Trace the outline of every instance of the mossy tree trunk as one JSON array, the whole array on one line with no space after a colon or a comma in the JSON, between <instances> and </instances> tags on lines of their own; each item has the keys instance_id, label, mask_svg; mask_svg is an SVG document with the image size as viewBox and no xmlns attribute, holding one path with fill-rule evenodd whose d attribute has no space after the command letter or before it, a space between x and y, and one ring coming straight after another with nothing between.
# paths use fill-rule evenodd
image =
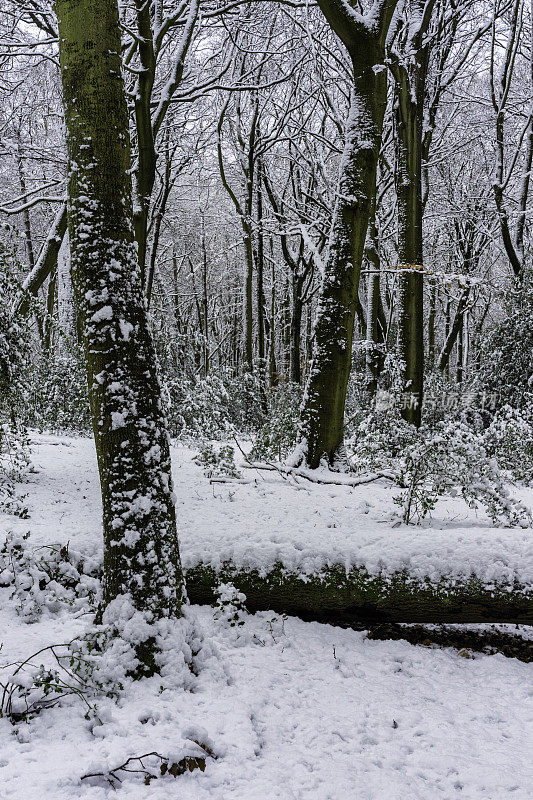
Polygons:
<instances>
[{"instance_id":1,"label":"mossy tree trunk","mask_svg":"<svg viewBox=\"0 0 533 800\"><path fill-rule=\"evenodd\" d=\"M395 111L396 135L396 191L398 203L398 255L400 264L398 310L398 348L403 367L403 391L405 400L402 406L402 417L418 427L421 423L424 368L424 292L422 214L421 155L422 111L420 104L413 102L410 83L407 76L403 74L401 83L397 83Z\"/></svg>"},{"instance_id":2,"label":"mossy tree trunk","mask_svg":"<svg viewBox=\"0 0 533 800\"><path fill-rule=\"evenodd\" d=\"M333 564L320 570L319 574L301 574L278 561L268 571L241 567L226 561L216 570L208 564L197 564L186 569L187 590L192 603L211 604L216 598L216 590L219 583L229 582L246 595L246 606L249 611L269 610L330 623L353 624L377 621L439 623L465 623L498 622L533 624L533 592L530 585L523 585L516 579L485 582L474 575L422 578L406 569L392 573L373 575L361 566L346 570L346 564Z\"/></svg>"},{"instance_id":3,"label":"mossy tree trunk","mask_svg":"<svg viewBox=\"0 0 533 800\"><path fill-rule=\"evenodd\" d=\"M376 219L376 198L375 196L370 216L365 254L368 265L368 273L366 307L366 388L370 397L374 396L377 390L379 378L384 366L385 354L385 341L387 325L381 297L381 267Z\"/></svg>"},{"instance_id":4,"label":"mossy tree trunk","mask_svg":"<svg viewBox=\"0 0 533 800\"><path fill-rule=\"evenodd\" d=\"M394 124L396 144L396 190L398 205L398 254L400 265L398 315L398 348L403 367L403 397L402 416L417 427L421 424L424 374L424 280L422 223L423 219L422 159L424 128L424 104L431 44L426 40L435 4L435 0L411 0L406 5L407 18L400 36L400 53L392 51L390 63L395 82L394 109Z\"/></svg>"},{"instance_id":5,"label":"mossy tree trunk","mask_svg":"<svg viewBox=\"0 0 533 800\"><path fill-rule=\"evenodd\" d=\"M103 504L104 550L104 604L108 604L119 596L128 595L136 609L151 613L154 619L181 614L183 579L178 547L167 434L156 367L156 359L144 305L139 266L134 241L128 115L121 71L121 47L117 0L56 0L61 68L69 160L68 215L73 280L83 340ZM147 664L153 656L146 647L142 651Z\"/></svg>"},{"instance_id":6,"label":"mossy tree trunk","mask_svg":"<svg viewBox=\"0 0 533 800\"><path fill-rule=\"evenodd\" d=\"M297 457L315 469L324 458L333 467L343 459L343 435L345 400L351 364L352 343L362 258L370 212L375 192L376 173L387 93L387 77L384 65L384 42L397 0L384 0L375 3L368 18L363 17L352 5L341 0L319 0L319 4L326 18L347 49L353 69L353 82L350 109L346 125L344 153L341 160L336 204L329 241L329 251L319 296L314 329L313 357L303 402Z\"/></svg>"}]
</instances>

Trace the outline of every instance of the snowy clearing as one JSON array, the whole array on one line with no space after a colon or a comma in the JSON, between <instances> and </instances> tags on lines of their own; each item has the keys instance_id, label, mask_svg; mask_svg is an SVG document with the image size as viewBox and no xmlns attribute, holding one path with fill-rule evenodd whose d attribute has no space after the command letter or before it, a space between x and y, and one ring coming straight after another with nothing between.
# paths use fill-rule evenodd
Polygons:
<instances>
[{"instance_id":1,"label":"snowy clearing","mask_svg":"<svg viewBox=\"0 0 533 800\"><path fill-rule=\"evenodd\" d=\"M445 498L439 501L432 520L426 520L423 526L390 526L391 515L398 510L392 499L401 491L386 480L352 488L312 484L302 479L291 482L274 473L248 471L258 482L254 484L211 484L192 459L196 451L180 446L172 448L180 549L185 568L204 562L216 566L228 558L238 566L267 570L277 561L294 570L317 573L325 564L362 565L371 573L390 573L408 566L410 573L420 577L461 576L474 573L486 582L501 579L533 585L533 539L531 530L493 527L483 510L471 511L461 499ZM96 550L102 547L100 531L101 503L93 440L35 436L32 456L36 471L25 488L31 522L11 517L0 520L1 530L31 531L36 544L73 541L78 549ZM533 508L533 488L512 487L512 493Z\"/></svg>"},{"instance_id":2,"label":"snowy clearing","mask_svg":"<svg viewBox=\"0 0 533 800\"><path fill-rule=\"evenodd\" d=\"M101 725L85 720L81 701L72 699L15 728L5 719L0 720L0 797L33 800L185 798L220 800L293 800L321 800L354 797L360 800L479 798L528 800L533 794L533 690L531 666L499 655L464 658L453 650L412 646L404 642L369 641L362 633L291 618L284 621L268 612L249 617L242 628L233 629L213 619L212 608L190 609L219 653L207 661L191 692L170 687L161 693L158 676L129 685L118 704L106 699L99 702ZM307 568L337 557L392 569L407 558L424 570L430 562L436 570L469 570L474 563L488 575L509 570L526 580L533 567L527 549L532 531L494 529L455 500L440 503L432 527L392 529L383 521L392 509L393 487L377 484L355 488L290 485L277 476L258 477L258 484L211 485L191 459L193 452L181 447L173 450L182 552L186 565L209 553L214 562L228 553L243 564L269 563L277 557ZM33 453L35 468L27 488L30 520L2 516L2 530L31 531L35 544L71 541L73 546L93 552L100 549L99 492L92 440L37 437ZM85 630L88 616L44 613L39 622L27 626L15 612L8 588L1 591L1 665L20 659L44 646L67 641ZM191 736L211 740L218 760L207 759L206 771L156 779L147 788L139 776L125 774L118 789L80 779L86 772L106 772L131 757L154 751L168 756L182 752Z\"/></svg>"}]
</instances>

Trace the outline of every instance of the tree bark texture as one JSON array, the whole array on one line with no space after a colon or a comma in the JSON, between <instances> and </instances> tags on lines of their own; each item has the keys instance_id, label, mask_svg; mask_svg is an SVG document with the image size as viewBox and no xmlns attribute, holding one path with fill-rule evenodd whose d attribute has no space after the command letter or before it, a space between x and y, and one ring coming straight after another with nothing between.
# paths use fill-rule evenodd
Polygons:
<instances>
[{"instance_id":1,"label":"tree bark texture","mask_svg":"<svg viewBox=\"0 0 533 800\"><path fill-rule=\"evenodd\" d=\"M427 32L434 3L423 0L410 0L405 9L420 23L412 26L415 33L406 35L402 55L391 62L395 81L394 120L396 144L396 190L398 205L398 255L400 263L398 310L398 349L403 368L403 392L408 401L402 404L402 417L412 424L420 426L422 418L424 367L424 281L422 220L423 216L422 163L424 104L429 55L429 45L422 40Z\"/></svg>"},{"instance_id":2,"label":"tree bark texture","mask_svg":"<svg viewBox=\"0 0 533 800\"><path fill-rule=\"evenodd\" d=\"M351 364L352 342L362 260L369 217L375 191L376 173L387 93L387 76L384 67L384 41L395 5L394 1L379 3L373 26L360 22L354 11L339 0L319 0L319 4L327 20L347 48L353 67L353 83L350 110L346 125L345 144L340 166L337 197L329 240L329 250L318 301L314 330L313 358L302 405L299 444L293 458L305 461L312 468L316 468L324 458L333 468L344 458L343 435L345 400Z\"/></svg>"},{"instance_id":3,"label":"tree bark texture","mask_svg":"<svg viewBox=\"0 0 533 800\"><path fill-rule=\"evenodd\" d=\"M278 563L266 573L240 568L226 561L218 571L206 564L199 564L186 570L187 593L193 604L209 604L215 602L218 583L229 582L246 595L246 606L249 611L270 610L325 622L356 623L362 621L418 622L431 623L466 623L497 622L533 624L533 589L509 583L488 586L474 576L462 578L420 579L405 570L387 576L370 574L362 567L353 567L347 572L344 565L331 565L317 574L301 576Z\"/></svg>"},{"instance_id":4,"label":"tree bark texture","mask_svg":"<svg viewBox=\"0 0 533 800\"><path fill-rule=\"evenodd\" d=\"M140 272L134 240L128 116L121 70L121 46L117 0L56 0L59 31L60 56L69 161L68 213L72 274L85 353L90 400L103 503L104 553L104 605L122 595L128 595L136 609L151 613L154 619L181 614L183 580L178 548L168 440L156 367L156 359L144 304Z\"/></svg>"}]
</instances>

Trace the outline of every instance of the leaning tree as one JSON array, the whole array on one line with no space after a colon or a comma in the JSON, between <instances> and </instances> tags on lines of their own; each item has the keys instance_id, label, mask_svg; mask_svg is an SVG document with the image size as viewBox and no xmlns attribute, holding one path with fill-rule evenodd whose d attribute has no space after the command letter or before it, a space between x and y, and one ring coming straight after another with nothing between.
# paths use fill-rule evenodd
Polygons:
<instances>
[{"instance_id":1,"label":"leaning tree","mask_svg":"<svg viewBox=\"0 0 533 800\"><path fill-rule=\"evenodd\" d=\"M385 64L385 41L397 0L375 0L367 14L363 15L354 0L319 0L319 5L329 24L345 46L349 57L352 84L350 108L345 127L345 143L340 165L337 195L315 321L313 355L303 403L299 439L293 461L304 461L313 469L324 459L334 467L342 456L345 400L351 364L353 329L358 298L359 280L369 217L375 191L376 173L387 94L387 74Z\"/></svg>"}]
</instances>

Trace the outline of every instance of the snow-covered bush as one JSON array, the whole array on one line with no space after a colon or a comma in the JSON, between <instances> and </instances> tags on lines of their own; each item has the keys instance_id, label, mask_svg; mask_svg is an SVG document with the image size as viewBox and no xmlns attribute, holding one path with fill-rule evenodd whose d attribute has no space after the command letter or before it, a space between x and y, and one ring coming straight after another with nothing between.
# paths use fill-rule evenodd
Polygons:
<instances>
[{"instance_id":1,"label":"snow-covered bush","mask_svg":"<svg viewBox=\"0 0 533 800\"><path fill-rule=\"evenodd\" d=\"M15 669L0 682L2 693L0 697L0 717L6 717L14 724L21 722L28 722L43 710L59 704L64 697L74 695L83 700L87 710L86 717L97 711L87 698L91 689L78 679L64 663L72 661L64 646L53 645L41 650L23 662L13 665ZM37 657L42 658L45 651L54 658L55 666L51 667L34 663Z\"/></svg>"},{"instance_id":2,"label":"snow-covered bush","mask_svg":"<svg viewBox=\"0 0 533 800\"><path fill-rule=\"evenodd\" d=\"M299 419L299 410L301 399L301 389L297 384L288 383L271 390L268 395L269 407L268 416L266 421L259 430L254 440L250 458L257 461L273 460L282 461L292 450L296 441Z\"/></svg>"},{"instance_id":3,"label":"snow-covered bush","mask_svg":"<svg viewBox=\"0 0 533 800\"><path fill-rule=\"evenodd\" d=\"M494 524L514 525L527 527L533 523L531 512L519 502L511 497L504 483L504 479L495 460L487 456L482 437L465 424L454 422L440 423L432 430L422 428L413 442L406 447L395 465L399 484L406 489L394 500L401 508L401 518L405 524L423 519L434 508L439 497L445 494L460 495L471 509L482 504Z\"/></svg>"},{"instance_id":4,"label":"snow-covered bush","mask_svg":"<svg viewBox=\"0 0 533 800\"><path fill-rule=\"evenodd\" d=\"M0 511L24 518L28 517L28 511L24 501L26 496L18 494L16 484L24 480L27 474L30 464L30 441L25 427L17 421L7 421L0 424Z\"/></svg>"},{"instance_id":5,"label":"snow-covered bush","mask_svg":"<svg viewBox=\"0 0 533 800\"><path fill-rule=\"evenodd\" d=\"M207 478L218 477L224 477L241 478L242 476L235 464L235 455L234 448L229 445L225 445L215 448L212 443L205 443L193 459L194 462L203 468L204 474Z\"/></svg>"},{"instance_id":6,"label":"snow-covered bush","mask_svg":"<svg viewBox=\"0 0 533 800\"><path fill-rule=\"evenodd\" d=\"M24 407L21 412L22 417L27 425L43 431L77 434L87 434L91 429L91 419L85 370L81 351L79 347L72 345L70 350L39 357L36 361L31 381L24 391Z\"/></svg>"},{"instance_id":7,"label":"snow-covered bush","mask_svg":"<svg viewBox=\"0 0 533 800\"><path fill-rule=\"evenodd\" d=\"M246 595L238 590L231 582L219 584L216 589L217 599L214 605L215 610L213 618L231 627L239 627L244 625L247 613L246 606Z\"/></svg>"},{"instance_id":8,"label":"snow-covered bush","mask_svg":"<svg viewBox=\"0 0 533 800\"><path fill-rule=\"evenodd\" d=\"M83 609L90 610L95 609L100 593L101 562L88 558L68 545L51 545L34 548L29 543L29 533L22 535L8 533L6 540L0 549L0 586L12 588L11 598L16 601L16 611L28 622L34 622L45 609L53 614L66 606L79 610Z\"/></svg>"},{"instance_id":9,"label":"snow-covered bush","mask_svg":"<svg viewBox=\"0 0 533 800\"><path fill-rule=\"evenodd\" d=\"M257 430L265 418L262 408L262 389L259 375L255 373L247 373L233 378L224 372L219 375L213 374L193 382L185 378L164 376L163 387L167 405L167 415L171 435L186 441L223 440L232 436L235 432L251 434Z\"/></svg>"},{"instance_id":10,"label":"snow-covered bush","mask_svg":"<svg viewBox=\"0 0 533 800\"><path fill-rule=\"evenodd\" d=\"M216 376L209 376L199 380L193 385L188 384L183 386L185 393L178 405L168 409L169 420L172 434L184 440L201 440L205 439L218 440L226 438L231 435L234 430L233 417L230 402L230 397L224 381ZM178 395L175 390L174 396Z\"/></svg>"},{"instance_id":11,"label":"snow-covered bush","mask_svg":"<svg viewBox=\"0 0 533 800\"><path fill-rule=\"evenodd\" d=\"M26 368L30 346L30 335L28 323L23 317L11 315L11 309L12 303L19 289L18 284L13 275L18 266L4 247L0 243L0 419L13 418L14 412L20 405L20 396L25 384Z\"/></svg>"},{"instance_id":12,"label":"snow-covered bush","mask_svg":"<svg viewBox=\"0 0 533 800\"><path fill-rule=\"evenodd\" d=\"M533 478L533 396L530 392L524 396L524 401L522 407L518 409L506 404L496 413L484 434L484 442L488 453L496 458L500 467L510 471L516 479L530 482Z\"/></svg>"},{"instance_id":13,"label":"snow-covered bush","mask_svg":"<svg viewBox=\"0 0 533 800\"><path fill-rule=\"evenodd\" d=\"M396 409L392 396L387 392L380 392L376 399L376 407L360 419L353 434L346 440L346 449L349 465L358 472L362 472L393 468L407 448L417 441L417 429L403 420Z\"/></svg>"},{"instance_id":14,"label":"snow-covered bush","mask_svg":"<svg viewBox=\"0 0 533 800\"><path fill-rule=\"evenodd\" d=\"M13 276L19 268L17 262L4 246L0 244L0 510L23 517L27 516L27 511L22 498L17 496L15 482L23 480L29 465L29 442L26 430L19 417L23 402L22 398L27 381L27 364L29 360L30 344L30 331L27 321L19 316L13 316L11 312L12 304L19 290L18 284Z\"/></svg>"},{"instance_id":15,"label":"snow-covered bush","mask_svg":"<svg viewBox=\"0 0 533 800\"><path fill-rule=\"evenodd\" d=\"M230 404L233 411L233 422L239 432L250 436L256 433L265 420L265 409L266 405L265 390L260 371L256 368L255 373L245 372L241 375L231 379L228 384L228 390L230 398Z\"/></svg>"},{"instance_id":16,"label":"snow-covered bush","mask_svg":"<svg viewBox=\"0 0 533 800\"><path fill-rule=\"evenodd\" d=\"M402 419L396 406L382 397L384 407L380 410L378 397L377 409L370 412L360 421L355 432L346 442L349 465L358 472L372 472L386 469L394 474L399 485L404 491L394 500L401 508L401 519L406 523L422 520L433 510L439 497L448 494L459 494L470 507L483 506L494 523L524 526L531 524L531 512L510 496L497 462L487 450L484 434L465 422L458 419L422 426L419 430Z\"/></svg>"},{"instance_id":17,"label":"snow-covered bush","mask_svg":"<svg viewBox=\"0 0 533 800\"><path fill-rule=\"evenodd\" d=\"M508 404L516 408L521 408L524 398L533 389L533 315L530 311L533 307L533 275L526 273L522 285L507 293L505 312L500 322L494 325L482 343L479 376L486 391L497 393L500 399L501 405Z\"/></svg>"},{"instance_id":18,"label":"snow-covered bush","mask_svg":"<svg viewBox=\"0 0 533 800\"><path fill-rule=\"evenodd\" d=\"M193 616L185 608L183 618L154 620L150 612L136 610L129 597L124 595L115 598L104 610L100 624L91 624L85 634L68 642L44 647L21 662L5 666L0 679L0 716L8 717L13 724L29 720L43 710L62 702L65 697L75 695L84 701L87 718L94 718L94 724L102 725L97 700L101 696L117 699L127 684L146 674L146 664L139 657L139 648L152 638L156 644L153 671L158 673L161 691L167 688L193 689L197 674L206 666L217 673L222 680L227 676L217 650L204 637ZM43 659L53 665L42 663Z\"/></svg>"},{"instance_id":19,"label":"snow-covered bush","mask_svg":"<svg viewBox=\"0 0 533 800\"><path fill-rule=\"evenodd\" d=\"M91 626L85 635L72 641L69 646L70 668L84 685L92 687L95 694L117 697L128 682L158 673L162 689L169 688L191 689L197 676L207 663L223 676L224 672L219 662L218 652L204 636L194 616L189 609L184 608L182 617L178 619L169 617L158 619L149 611L141 611L135 607L129 595L119 595L106 606L100 622ZM150 658L145 657L147 642L150 648Z\"/></svg>"},{"instance_id":20,"label":"snow-covered bush","mask_svg":"<svg viewBox=\"0 0 533 800\"><path fill-rule=\"evenodd\" d=\"M218 584L216 591L217 599L214 605L214 619L220 627L219 633L223 634L224 638L235 646L244 646L252 641L251 637L243 628L248 613L246 607L246 595L238 590L231 582Z\"/></svg>"}]
</instances>

